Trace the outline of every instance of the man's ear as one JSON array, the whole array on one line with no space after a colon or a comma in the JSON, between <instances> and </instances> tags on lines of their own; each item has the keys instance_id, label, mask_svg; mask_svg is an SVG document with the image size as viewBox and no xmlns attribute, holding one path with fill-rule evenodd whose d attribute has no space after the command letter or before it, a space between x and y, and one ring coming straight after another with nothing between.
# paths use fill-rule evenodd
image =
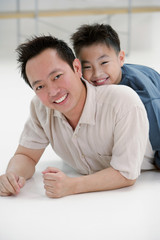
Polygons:
<instances>
[{"instance_id":1,"label":"man's ear","mask_svg":"<svg viewBox=\"0 0 160 240\"><path fill-rule=\"evenodd\" d=\"M124 63L125 59L125 52L124 51L120 51L119 54L120 66L122 67Z\"/></svg>"},{"instance_id":2,"label":"man's ear","mask_svg":"<svg viewBox=\"0 0 160 240\"><path fill-rule=\"evenodd\" d=\"M75 58L73 62L73 66L75 73L78 73L81 79L82 75L82 71L81 64L79 59Z\"/></svg>"}]
</instances>

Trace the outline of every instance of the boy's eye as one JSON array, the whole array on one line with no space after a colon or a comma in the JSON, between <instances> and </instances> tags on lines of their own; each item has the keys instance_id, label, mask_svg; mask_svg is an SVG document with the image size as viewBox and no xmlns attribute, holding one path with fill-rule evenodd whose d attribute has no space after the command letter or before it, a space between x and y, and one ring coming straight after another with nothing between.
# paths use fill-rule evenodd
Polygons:
<instances>
[{"instance_id":1,"label":"boy's eye","mask_svg":"<svg viewBox=\"0 0 160 240\"><path fill-rule=\"evenodd\" d=\"M83 69L87 69L91 68L91 66L83 66Z\"/></svg>"},{"instance_id":2,"label":"boy's eye","mask_svg":"<svg viewBox=\"0 0 160 240\"><path fill-rule=\"evenodd\" d=\"M105 61L100 64L104 65L102 64L107 64L109 62Z\"/></svg>"}]
</instances>

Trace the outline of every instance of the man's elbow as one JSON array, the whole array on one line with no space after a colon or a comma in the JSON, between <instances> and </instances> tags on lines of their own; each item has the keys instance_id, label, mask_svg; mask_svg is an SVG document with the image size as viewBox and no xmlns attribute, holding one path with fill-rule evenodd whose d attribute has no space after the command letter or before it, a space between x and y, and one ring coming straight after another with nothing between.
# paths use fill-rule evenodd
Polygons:
<instances>
[{"instance_id":1,"label":"man's elbow","mask_svg":"<svg viewBox=\"0 0 160 240\"><path fill-rule=\"evenodd\" d=\"M132 180L130 179L126 179L126 187L133 186L135 184L136 180L137 179Z\"/></svg>"}]
</instances>

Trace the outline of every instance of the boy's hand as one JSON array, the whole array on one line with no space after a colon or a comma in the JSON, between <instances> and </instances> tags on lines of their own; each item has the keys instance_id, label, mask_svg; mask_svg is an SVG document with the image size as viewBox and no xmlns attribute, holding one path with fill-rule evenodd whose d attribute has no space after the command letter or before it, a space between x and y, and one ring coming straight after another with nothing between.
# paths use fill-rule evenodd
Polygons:
<instances>
[{"instance_id":1,"label":"boy's hand","mask_svg":"<svg viewBox=\"0 0 160 240\"><path fill-rule=\"evenodd\" d=\"M25 181L24 177L18 176L14 173L13 172L9 172L5 174L0 176L0 196L6 196L15 195L19 193L21 188L24 186L25 182Z\"/></svg>"},{"instance_id":2,"label":"boy's hand","mask_svg":"<svg viewBox=\"0 0 160 240\"><path fill-rule=\"evenodd\" d=\"M72 188L71 182L72 184L72 178L69 177L63 173L63 172L56 168L50 167L48 167L45 171L41 172L43 173L44 183L44 187L46 190L46 194L48 197L55 198L59 198L68 195L72 194Z\"/></svg>"}]
</instances>

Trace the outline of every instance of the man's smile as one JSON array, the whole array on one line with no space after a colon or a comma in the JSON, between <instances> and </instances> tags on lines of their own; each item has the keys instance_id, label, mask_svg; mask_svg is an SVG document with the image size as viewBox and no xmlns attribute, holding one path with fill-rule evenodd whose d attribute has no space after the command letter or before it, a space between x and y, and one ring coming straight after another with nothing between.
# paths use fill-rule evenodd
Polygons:
<instances>
[{"instance_id":1,"label":"man's smile","mask_svg":"<svg viewBox=\"0 0 160 240\"><path fill-rule=\"evenodd\" d=\"M55 101L54 102L54 103L59 104L61 103L67 98L68 94L65 94L65 95L61 97Z\"/></svg>"}]
</instances>

